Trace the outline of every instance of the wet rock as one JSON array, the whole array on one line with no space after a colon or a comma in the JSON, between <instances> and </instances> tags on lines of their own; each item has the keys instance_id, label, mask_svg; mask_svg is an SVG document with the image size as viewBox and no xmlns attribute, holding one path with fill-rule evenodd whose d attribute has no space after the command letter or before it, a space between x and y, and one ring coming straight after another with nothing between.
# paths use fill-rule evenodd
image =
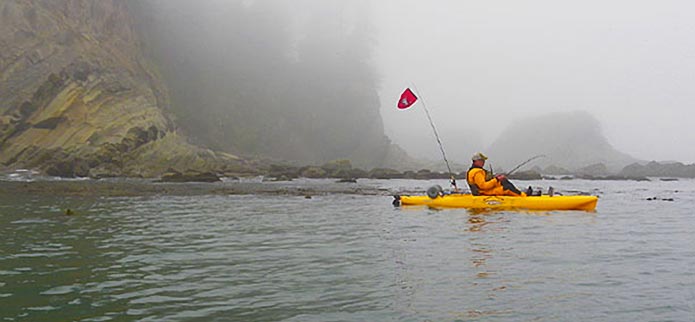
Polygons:
<instances>
[{"instance_id":1,"label":"wet rock","mask_svg":"<svg viewBox=\"0 0 695 322\"><path fill-rule=\"evenodd\" d=\"M189 170L183 173L179 172L175 170L171 169L171 171L166 173L162 175L160 181L165 182L216 182L221 181L220 177L216 174L211 172L200 172L193 170Z\"/></svg>"},{"instance_id":2,"label":"wet rock","mask_svg":"<svg viewBox=\"0 0 695 322\"><path fill-rule=\"evenodd\" d=\"M303 177L310 178L325 178L327 174L326 171L319 167L313 166L308 166L310 167L306 167L302 170L300 175Z\"/></svg>"},{"instance_id":3,"label":"wet rock","mask_svg":"<svg viewBox=\"0 0 695 322\"><path fill-rule=\"evenodd\" d=\"M415 179L429 180L432 179L447 179L451 176L447 173L443 172L438 172L432 171L428 169L420 169L422 170L418 170L415 174Z\"/></svg>"},{"instance_id":4,"label":"wet rock","mask_svg":"<svg viewBox=\"0 0 695 322\"><path fill-rule=\"evenodd\" d=\"M337 177L337 173L348 173L352 169L352 165L350 160L342 159L330 161L322 165L321 167L329 176L333 177Z\"/></svg>"},{"instance_id":5,"label":"wet rock","mask_svg":"<svg viewBox=\"0 0 695 322\"><path fill-rule=\"evenodd\" d=\"M400 172L394 169L386 168L376 168L371 170L368 174L369 178L380 179L388 179L403 178L403 174Z\"/></svg>"},{"instance_id":6,"label":"wet rock","mask_svg":"<svg viewBox=\"0 0 695 322\"><path fill-rule=\"evenodd\" d=\"M432 174L431 170L427 169L420 169L422 170L418 170L415 174L415 179L431 179L432 175Z\"/></svg>"},{"instance_id":7,"label":"wet rock","mask_svg":"<svg viewBox=\"0 0 695 322\"><path fill-rule=\"evenodd\" d=\"M416 179L416 172L415 172L411 170L407 170L402 173L403 177L403 178L408 179Z\"/></svg>"},{"instance_id":8,"label":"wet rock","mask_svg":"<svg viewBox=\"0 0 695 322\"><path fill-rule=\"evenodd\" d=\"M576 170L577 175L587 176L591 176L595 177L602 176L606 176L610 174L606 165L602 163L596 163L598 164L593 164Z\"/></svg>"},{"instance_id":9,"label":"wet rock","mask_svg":"<svg viewBox=\"0 0 695 322\"><path fill-rule=\"evenodd\" d=\"M637 163L631 164L622 169L619 175L630 176L669 177L680 177L691 178L695 177L695 164L691 164L687 165L679 162L660 162L652 161L644 165Z\"/></svg>"},{"instance_id":10,"label":"wet rock","mask_svg":"<svg viewBox=\"0 0 695 322\"><path fill-rule=\"evenodd\" d=\"M353 168L350 160L341 159L339 160L334 160L326 163L319 168L323 169L326 173L324 177L345 179L361 178L365 178L368 176L368 172L364 170L357 168Z\"/></svg>"},{"instance_id":11,"label":"wet rock","mask_svg":"<svg viewBox=\"0 0 695 322\"><path fill-rule=\"evenodd\" d=\"M276 164L271 164L267 172L267 176L275 178L290 178L288 179L296 178L300 176L300 168L295 166L290 165Z\"/></svg>"},{"instance_id":12,"label":"wet rock","mask_svg":"<svg viewBox=\"0 0 695 322\"><path fill-rule=\"evenodd\" d=\"M45 171L46 175L69 178L82 177L88 177L90 168L88 163L86 160L79 158L72 158L68 157L67 159L60 159L50 162Z\"/></svg>"},{"instance_id":13,"label":"wet rock","mask_svg":"<svg viewBox=\"0 0 695 322\"><path fill-rule=\"evenodd\" d=\"M267 179L262 180L264 181L280 182L285 181L290 181L294 180L290 177L283 175L281 175L277 177L271 177Z\"/></svg>"},{"instance_id":14,"label":"wet rock","mask_svg":"<svg viewBox=\"0 0 695 322\"><path fill-rule=\"evenodd\" d=\"M508 177L511 179L518 180L541 180L542 178L541 174L537 172L532 170L527 170L529 171L521 171L514 173Z\"/></svg>"},{"instance_id":15,"label":"wet rock","mask_svg":"<svg viewBox=\"0 0 695 322\"><path fill-rule=\"evenodd\" d=\"M653 197L649 197L645 199L649 201L667 201L672 202L675 200L672 198L667 198Z\"/></svg>"},{"instance_id":16,"label":"wet rock","mask_svg":"<svg viewBox=\"0 0 695 322\"><path fill-rule=\"evenodd\" d=\"M120 173L119 169L112 167L110 168L102 166L97 167L89 169L89 174L88 176L93 179L98 179L118 177L122 176Z\"/></svg>"},{"instance_id":17,"label":"wet rock","mask_svg":"<svg viewBox=\"0 0 695 322\"><path fill-rule=\"evenodd\" d=\"M578 175L577 178L588 180L604 180L625 181L652 181L648 178L644 177L636 177L617 175L598 176L584 175Z\"/></svg>"},{"instance_id":18,"label":"wet rock","mask_svg":"<svg viewBox=\"0 0 695 322\"><path fill-rule=\"evenodd\" d=\"M350 170L350 177L353 178L367 178L368 176L368 172L365 170L358 168L354 168Z\"/></svg>"}]
</instances>

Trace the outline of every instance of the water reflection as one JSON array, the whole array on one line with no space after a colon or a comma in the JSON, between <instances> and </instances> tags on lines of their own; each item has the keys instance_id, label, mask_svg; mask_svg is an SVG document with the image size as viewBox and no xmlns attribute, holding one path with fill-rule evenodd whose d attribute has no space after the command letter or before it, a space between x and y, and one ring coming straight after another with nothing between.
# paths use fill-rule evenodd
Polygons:
<instances>
[{"instance_id":1,"label":"water reflection","mask_svg":"<svg viewBox=\"0 0 695 322\"><path fill-rule=\"evenodd\" d=\"M472 235L470 247L471 255L471 262L473 267L477 270L476 277L481 278L485 278L489 277L491 273L485 270L487 260L492 257L493 252L489 245L485 242L485 238L477 238ZM493 223L485 219L485 215L471 215L468 219L468 231L474 233L485 233L482 228Z\"/></svg>"}]
</instances>

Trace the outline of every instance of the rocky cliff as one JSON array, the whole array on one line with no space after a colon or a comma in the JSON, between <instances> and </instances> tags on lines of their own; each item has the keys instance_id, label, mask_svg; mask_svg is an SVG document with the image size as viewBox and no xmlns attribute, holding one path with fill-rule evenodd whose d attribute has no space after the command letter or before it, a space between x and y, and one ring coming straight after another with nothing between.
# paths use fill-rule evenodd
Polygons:
<instances>
[{"instance_id":1,"label":"rocky cliff","mask_svg":"<svg viewBox=\"0 0 695 322\"><path fill-rule=\"evenodd\" d=\"M231 155L218 153L188 144L185 138L177 134L175 125L167 114L168 94L158 74L144 58L140 49L140 39L132 27L132 20L125 1L113 0L91 1L57 0L31 1L10 0L0 2L0 111L0 163L11 168L35 168L53 175L68 176L157 176L170 167L185 169L194 167L245 171L239 159Z\"/></svg>"},{"instance_id":2,"label":"rocky cliff","mask_svg":"<svg viewBox=\"0 0 695 322\"><path fill-rule=\"evenodd\" d=\"M264 3L229 2L223 11L214 3L199 4L188 1L68 0L0 0L0 165L10 168L30 168L61 176L159 176L168 169L244 173L255 171L243 158L271 158L318 164L334 159L349 158L360 167L397 166L409 162L409 157L385 137L378 109L375 78L367 64L370 49L341 43L354 37L354 43L365 44L369 31L360 29L367 24L356 20L354 29L340 37L327 37L323 30L306 29L305 43L291 44L294 35L287 35L286 15L280 7ZM310 15L321 19L324 26L340 27L329 17L317 12ZM326 41L336 42L330 51L326 51ZM294 59L287 53L298 47Z\"/></svg>"},{"instance_id":3,"label":"rocky cliff","mask_svg":"<svg viewBox=\"0 0 695 322\"><path fill-rule=\"evenodd\" d=\"M305 164L319 164L336 159L349 159L357 166L366 168L398 164L403 154L385 135L379 109L378 78L370 64L373 44L367 7L360 7L360 2L347 0L315 1L306 6L295 6L288 2L254 1L197 2L184 0L151 0L147 1L131 1L137 28L145 39L144 48L158 68L171 94L171 111L182 131L196 142L214 149L240 155L258 155Z\"/></svg>"}]
</instances>

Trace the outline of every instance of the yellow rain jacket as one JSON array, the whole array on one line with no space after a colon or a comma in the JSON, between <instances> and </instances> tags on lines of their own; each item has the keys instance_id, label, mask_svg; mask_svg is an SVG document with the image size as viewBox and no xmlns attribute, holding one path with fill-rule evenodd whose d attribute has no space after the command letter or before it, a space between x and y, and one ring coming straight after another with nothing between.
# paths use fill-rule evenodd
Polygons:
<instances>
[{"instance_id":1,"label":"yellow rain jacket","mask_svg":"<svg viewBox=\"0 0 695 322\"><path fill-rule=\"evenodd\" d=\"M486 180L486 170L478 167L473 167L468 170L467 177L467 181L474 195L476 194L481 195L505 195L506 192L499 181L495 177L490 180Z\"/></svg>"}]
</instances>

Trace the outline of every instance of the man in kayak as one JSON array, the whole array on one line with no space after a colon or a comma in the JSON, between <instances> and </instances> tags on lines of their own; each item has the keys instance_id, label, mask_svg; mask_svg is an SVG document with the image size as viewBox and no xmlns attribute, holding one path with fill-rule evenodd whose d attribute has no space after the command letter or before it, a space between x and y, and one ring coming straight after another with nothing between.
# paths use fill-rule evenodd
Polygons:
<instances>
[{"instance_id":1,"label":"man in kayak","mask_svg":"<svg viewBox=\"0 0 695 322\"><path fill-rule=\"evenodd\" d=\"M487 171L483 168L488 157L479 152L472 156L472 165L467 174L467 181L473 195L486 195L491 196L495 195L508 196L526 196L526 193L520 191L502 174L497 175L489 180Z\"/></svg>"}]
</instances>

